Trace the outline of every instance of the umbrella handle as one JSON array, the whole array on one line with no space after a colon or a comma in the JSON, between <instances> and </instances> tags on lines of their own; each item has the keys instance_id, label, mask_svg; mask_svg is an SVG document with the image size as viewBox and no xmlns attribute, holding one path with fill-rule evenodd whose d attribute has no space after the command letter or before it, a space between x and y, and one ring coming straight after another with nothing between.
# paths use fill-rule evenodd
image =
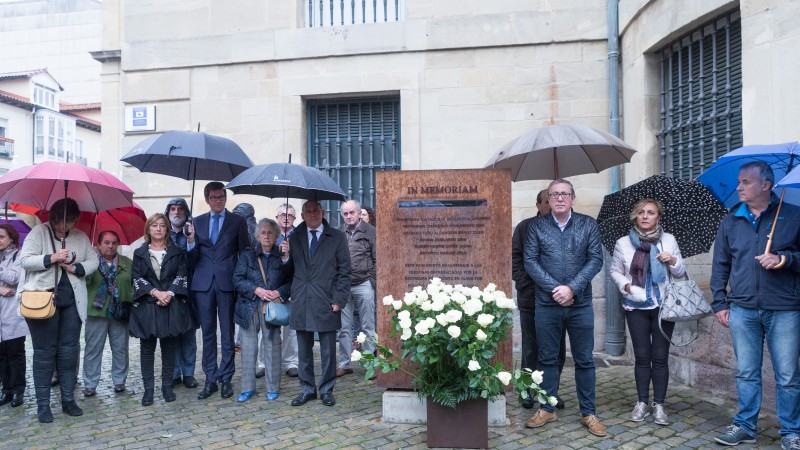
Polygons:
<instances>
[{"instance_id":1,"label":"umbrella handle","mask_svg":"<svg viewBox=\"0 0 800 450\"><path fill-rule=\"evenodd\" d=\"M776 227L780 212L785 193L786 189L785 186L782 190L780 199L773 222L768 238L764 253L765 254L769 253L772 245L774 232Z\"/></svg>"}]
</instances>

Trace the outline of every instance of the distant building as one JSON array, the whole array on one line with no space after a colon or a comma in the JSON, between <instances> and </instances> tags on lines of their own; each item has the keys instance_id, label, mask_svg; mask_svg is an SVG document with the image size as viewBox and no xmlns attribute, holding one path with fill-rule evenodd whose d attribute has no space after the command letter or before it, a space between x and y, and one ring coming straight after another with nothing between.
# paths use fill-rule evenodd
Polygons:
<instances>
[{"instance_id":1,"label":"distant building","mask_svg":"<svg viewBox=\"0 0 800 450\"><path fill-rule=\"evenodd\" d=\"M100 103L78 104L63 102L61 96L64 89L50 74L46 68L21 72L0 73L0 175L18 167L50 160L75 162L97 168L100 163L101 135Z\"/></svg>"}]
</instances>

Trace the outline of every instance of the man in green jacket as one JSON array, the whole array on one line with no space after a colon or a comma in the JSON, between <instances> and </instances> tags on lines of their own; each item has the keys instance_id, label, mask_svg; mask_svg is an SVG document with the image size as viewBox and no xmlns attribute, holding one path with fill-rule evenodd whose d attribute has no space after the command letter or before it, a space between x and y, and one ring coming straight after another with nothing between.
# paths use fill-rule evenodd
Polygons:
<instances>
[{"instance_id":1,"label":"man in green jacket","mask_svg":"<svg viewBox=\"0 0 800 450\"><path fill-rule=\"evenodd\" d=\"M120 316L119 312L125 310L123 303L130 303L132 299L132 287L131 278L132 260L118 253L119 237L114 231L104 231L99 234L97 246L97 256L99 260L99 269L86 278L88 295L83 371L84 397L92 397L96 395L96 389L99 382L106 336L109 340L112 353L112 377L115 393L124 393L129 364L128 349L129 334L127 318L120 320L113 318Z\"/></svg>"}]
</instances>

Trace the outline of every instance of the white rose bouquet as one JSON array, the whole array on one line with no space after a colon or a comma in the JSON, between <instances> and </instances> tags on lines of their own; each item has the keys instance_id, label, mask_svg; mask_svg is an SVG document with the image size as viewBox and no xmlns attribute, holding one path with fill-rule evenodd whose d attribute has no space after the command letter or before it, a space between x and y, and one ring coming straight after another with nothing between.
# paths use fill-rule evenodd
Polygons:
<instances>
[{"instance_id":1,"label":"white rose bouquet","mask_svg":"<svg viewBox=\"0 0 800 450\"><path fill-rule=\"evenodd\" d=\"M351 359L360 363L366 370L365 378L371 378L378 369L385 373L395 370L405 371L413 377L412 384L420 397L432 397L433 401L445 406L454 407L461 401L477 398L489 398L502 394L506 385L513 383L521 400L532 394L541 402L555 402L555 397L548 397L540 387L541 373L528 370L516 370L512 373L504 369L502 362L489 363L496 355L499 343L506 339L513 324L513 311L516 303L491 283L482 290L476 287L469 288L459 285L452 286L444 283L438 278L433 278L425 290L419 285L398 300L389 295L383 299L383 304L390 307L392 329L391 336L400 336L402 357L417 363L417 373L411 373L402 368L399 360L392 350L375 342L376 354L353 351ZM356 338L361 344L367 339L363 333Z\"/></svg>"}]
</instances>

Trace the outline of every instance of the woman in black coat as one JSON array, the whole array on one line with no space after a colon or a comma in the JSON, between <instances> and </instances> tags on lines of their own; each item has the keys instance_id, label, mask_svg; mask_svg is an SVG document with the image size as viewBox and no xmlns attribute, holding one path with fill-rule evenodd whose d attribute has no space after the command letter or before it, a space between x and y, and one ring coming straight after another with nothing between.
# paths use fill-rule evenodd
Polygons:
<instances>
[{"instance_id":1,"label":"woman in black coat","mask_svg":"<svg viewBox=\"0 0 800 450\"><path fill-rule=\"evenodd\" d=\"M285 274L279 250L275 243L280 231L276 222L269 219L262 219L254 229L253 237L258 240L259 246L253 250L249 249L241 252L233 277L233 283L239 295L235 306L234 321L239 325L242 344L241 358L242 362L242 392L237 401L242 402L247 401L255 392L255 367L258 354L258 333L262 333L262 354L265 363L266 399L271 402L278 399L281 362L281 336L280 327L265 322L263 309L267 302L288 302L292 279ZM259 263L259 259L264 272L265 282Z\"/></svg>"},{"instance_id":2,"label":"woman in black coat","mask_svg":"<svg viewBox=\"0 0 800 450\"><path fill-rule=\"evenodd\" d=\"M149 217L145 225L145 243L134 252L132 275L134 303L131 312L129 327L131 336L141 338L140 355L144 392L141 403L144 407L153 404L154 384L154 358L156 339L160 340L162 367L162 393L165 401L170 402L176 399L172 387L172 378L175 360L175 337L193 328L187 295L187 258L185 252L173 244L169 234L169 221L165 215L158 213Z\"/></svg>"}]
</instances>

